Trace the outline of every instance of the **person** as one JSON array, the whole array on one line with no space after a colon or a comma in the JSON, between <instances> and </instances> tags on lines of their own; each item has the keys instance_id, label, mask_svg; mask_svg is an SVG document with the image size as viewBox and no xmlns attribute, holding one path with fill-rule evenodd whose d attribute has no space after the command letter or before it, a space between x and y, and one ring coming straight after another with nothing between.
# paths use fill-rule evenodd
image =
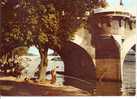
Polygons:
<instances>
[{"instance_id":1,"label":"person","mask_svg":"<svg viewBox=\"0 0 137 99\"><path fill-rule=\"evenodd\" d=\"M56 83L56 68L59 66L54 67L51 71L51 82L52 84Z\"/></svg>"},{"instance_id":2,"label":"person","mask_svg":"<svg viewBox=\"0 0 137 99\"><path fill-rule=\"evenodd\" d=\"M4 74L7 74L7 71L9 67L8 62L4 62L4 68L3 66Z\"/></svg>"},{"instance_id":3,"label":"person","mask_svg":"<svg viewBox=\"0 0 137 99\"><path fill-rule=\"evenodd\" d=\"M24 69L23 65L22 67L17 61L16 66L16 67L14 71L15 75L17 78L17 79L21 79L22 75L22 72Z\"/></svg>"},{"instance_id":4,"label":"person","mask_svg":"<svg viewBox=\"0 0 137 99\"><path fill-rule=\"evenodd\" d=\"M12 75L14 71L14 66L13 61L10 57L8 60L8 64L9 68L8 67L9 71L9 74Z\"/></svg>"},{"instance_id":5,"label":"person","mask_svg":"<svg viewBox=\"0 0 137 99\"><path fill-rule=\"evenodd\" d=\"M0 59L0 73L2 70L2 66L3 62L2 64L2 59Z\"/></svg>"}]
</instances>

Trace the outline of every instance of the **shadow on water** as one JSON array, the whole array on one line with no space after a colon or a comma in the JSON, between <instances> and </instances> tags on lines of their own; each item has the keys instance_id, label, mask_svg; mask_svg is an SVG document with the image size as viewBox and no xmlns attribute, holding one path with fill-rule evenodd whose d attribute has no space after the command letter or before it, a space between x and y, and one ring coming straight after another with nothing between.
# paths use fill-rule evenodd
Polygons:
<instances>
[{"instance_id":1,"label":"shadow on water","mask_svg":"<svg viewBox=\"0 0 137 99\"><path fill-rule=\"evenodd\" d=\"M96 81L90 82L89 82L85 80L83 80L79 78L71 76L65 75L64 74L59 72L58 74L57 72L57 81L56 82L64 85L68 85L73 86L80 89L90 92L91 92L95 89L96 85ZM51 77L49 73L48 72L47 79L49 79L50 81Z\"/></svg>"},{"instance_id":2,"label":"shadow on water","mask_svg":"<svg viewBox=\"0 0 137 99\"><path fill-rule=\"evenodd\" d=\"M87 81L76 78L75 77L65 76L64 81L65 79L64 84L67 85L71 85L76 87L87 91L91 93L96 96L134 96L136 94L135 91L133 92L127 90L122 91L124 90L121 90L122 86L122 83L119 81L105 81L99 82L97 81L95 85L94 82L96 81L91 82L87 82ZM134 89L133 87L132 89ZM126 91L126 94L125 92Z\"/></svg>"},{"instance_id":3,"label":"shadow on water","mask_svg":"<svg viewBox=\"0 0 137 99\"><path fill-rule=\"evenodd\" d=\"M100 82L96 81L90 82L80 79L79 78L66 75L62 74L63 73L58 73L57 76L57 82L62 84L64 85L68 85L73 86L75 87L89 92L96 96L123 96L121 95L128 96L133 96L136 94L134 93L124 94L121 89L122 85L122 83L118 81L104 81ZM51 79L49 76L51 75L48 75L48 78Z\"/></svg>"},{"instance_id":4,"label":"shadow on water","mask_svg":"<svg viewBox=\"0 0 137 99\"><path fill-rule=\"evenodd\" d=\"M64 83L62 84L67 85L71 85L78 88L91 92L93 92L94 88L95 90L96 84L95 85L96 82L95 81L91 82L86 81L75 77L64 75Z\"/></svg>"}]
</instances>

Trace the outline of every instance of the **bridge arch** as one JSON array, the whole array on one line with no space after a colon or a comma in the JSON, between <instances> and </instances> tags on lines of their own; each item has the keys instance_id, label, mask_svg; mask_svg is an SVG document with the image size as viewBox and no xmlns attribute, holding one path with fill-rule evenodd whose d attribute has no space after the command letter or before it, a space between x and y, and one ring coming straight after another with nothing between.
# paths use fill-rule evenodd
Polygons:
<instances>
[{"instance_id":1,"label":"bridge arch","mask_svg":"<svg viewBox=\"0 0 137 99\"><path fill-rule=\"evenodd\" d=\"M127 38L126 38L121 47L121 61L123 67L123 63L126 56L128 52L136 43L136 33L133 34Z\"/></svg>"},{"instance_id":2,"label":"bridge arch","mask_svg":"<svg viewBox=\"0 0 137 99\"><path fill-rule=\"evenodd\" d=\"M135 65L136 67L135 62L135 55L132 55L133 54L135 54L136 38L136 33L133 33L133 34L127 37L123 43L121 47L121 71L122 85L122 89L123 93L125 91L129 92L132 91L134 92L135 84L135 73L136 75L135 70ZM130 54L131 52L131 55Z\"/></svg>"},{"instance_id":3,"label":"bridge arch","mask_svg":"<svg viewBox=\"0 0 137 99\"><path fill-rule=\"evenodd\" d=\"M96 85L96 71L95 66L91 57L83 48L76 44L70 41L69 40L59 52L59 54L61 57L63 61L65 66L64 73L66 75L72 76L86 81L90 83L92 85L91 88L90 87L88 84L87 88L88 86L91 89L96 86L95 83ZM76 84L73 86L77 86ZM71 83L70 81L69 83Z\"/></svg>"},{"instance_id":4,"label":"bridge arch","mask_svg":"<svg viewBox=\"0 0 137 99\"><path fill-rule=\"evenodd\" d=\"M90 31L86 28L84 26L80 26L82 27L78 28L74 34L75 34L72 40L70 41L76 44L82 48L91 56L94 63L95 65L95 47L94 47L92 42L93 36L92 38L92 33L90 33Z\"/></svg>"},{"instance_id":5,"label":"bridge arch","mask_svg":"<svg viewBox=\"0 0 137 99\"><path fill-rule=\"evenodd\" d=\"M134 93L135 92L136 84L136 56L135 58L136 54L136 51L135 46L137 45L133 45L126 55L123 62L122 69L122 92L125 93L123 92L128 92L131 93L129 92Z\"/></svg>"}]
</instances>

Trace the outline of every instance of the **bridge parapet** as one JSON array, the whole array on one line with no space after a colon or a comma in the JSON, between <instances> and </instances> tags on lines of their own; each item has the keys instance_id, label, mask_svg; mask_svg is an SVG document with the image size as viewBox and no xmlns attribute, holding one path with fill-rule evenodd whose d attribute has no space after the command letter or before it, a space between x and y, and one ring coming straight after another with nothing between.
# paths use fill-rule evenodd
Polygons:
<instances>
[{"instance_id":1,"label":"bridge parapet","mask_svg":"<svg viewBox=\"0 0 137 99\"><path fill-rule=\"evenodd\" d=\"M109 9L107 10L102 8L102 10L100 9L95 9L94 11L94 15L90 17L92 28L93 26L93 35L98 36L104 36L119 35L124 35L128 29L129 32L130 31L134 29L135 27L136 22L135 18L136 17L132 15L128 12L113 10L109 10Z\"/></svg>"}]
</instances>

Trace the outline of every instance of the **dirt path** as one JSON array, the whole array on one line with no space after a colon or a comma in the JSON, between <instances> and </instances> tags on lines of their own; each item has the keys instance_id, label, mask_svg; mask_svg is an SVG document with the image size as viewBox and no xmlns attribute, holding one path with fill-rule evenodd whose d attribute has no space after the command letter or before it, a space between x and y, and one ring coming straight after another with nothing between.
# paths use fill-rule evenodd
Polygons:
<instances>
[{"instance_id":1,"label":"dirt path","mask_svg":"<svg viewBox=\"0 0 137 99\"><path fill-rule=\"evenodd\" d=\"M70 86L66 86L54 85L47 83L49 82L39 83L34 83L33 81L27 82L16 80L16 78L12 77L0 77L0 95L5 96L88 96L92 95L87 92L77 88Z\"/></svg>"}]
</instances>

